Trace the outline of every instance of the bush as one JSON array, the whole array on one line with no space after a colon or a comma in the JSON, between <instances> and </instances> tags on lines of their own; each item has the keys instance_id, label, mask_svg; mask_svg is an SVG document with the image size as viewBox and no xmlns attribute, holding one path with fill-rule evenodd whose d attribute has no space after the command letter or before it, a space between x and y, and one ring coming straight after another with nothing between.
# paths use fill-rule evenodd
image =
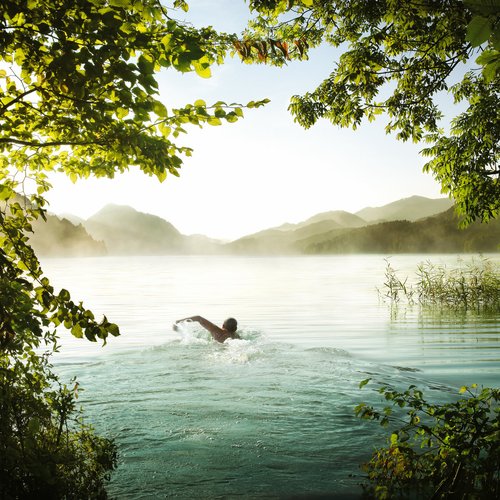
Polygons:
<instances>
[{"instance_id":1,"label":"bush","mask_svg":"<svg viewBox=\"0 0 500 500\"><path fill-rule=\"evenodd\" d=\"M390 498L454 498L483 499L500 498L500 390L488 388L479 389L475 385L461 388L462 397L454 402L443 404L432 404L425 400L422 392L412 385L406 392L395 391L385 386L378 391L399 410L393 411L393 407L387 407L381 412L363 403L357 406L356 413L362 418L379 421L385 426L398 421L400 425L391 434L387 447L376 450L364 468L368 475L369 483L363 487L371 497L383 499ZM406 414L401 416L402 409L406 409ZM363 380L361 386L368 382Z\"/></svg>"},{"instance_id":2,"label":"bush","mask_svg":"<svg viewBox=\"0 0 500 500\"><path fill-rule=\"evenodd\" d=\"M69 499L106 498L105 484L116 465L116 447L111 440L97 436L90 426L84 424L76 405L78 384L68 387L59 381L49 362L50 356L57 347L56 331L47 329L48 320L33 299L33 287L23 276L21 269L12 265L5 257L4 253L0 251L0 497L7 500L17 498L64 498Z\"/></svg>"}]
</instances>

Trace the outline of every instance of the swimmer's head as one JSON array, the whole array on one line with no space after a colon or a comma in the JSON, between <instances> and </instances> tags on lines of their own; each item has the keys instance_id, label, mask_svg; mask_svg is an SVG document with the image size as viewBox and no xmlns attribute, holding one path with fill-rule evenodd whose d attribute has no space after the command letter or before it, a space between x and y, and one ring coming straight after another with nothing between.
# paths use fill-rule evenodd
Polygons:
<instances>
[{"instance_id":1,"label":"swimmer's head","mask_svg":"<svg viewBox=\"0 0 500 500\"><path fill-rule=\"evenodd\" d=\"M225 320L223 324L223 329L231 333L235 333L237 329L237 323L236 319L232 318L229 318Z\"/></svg>"}]
</instances>

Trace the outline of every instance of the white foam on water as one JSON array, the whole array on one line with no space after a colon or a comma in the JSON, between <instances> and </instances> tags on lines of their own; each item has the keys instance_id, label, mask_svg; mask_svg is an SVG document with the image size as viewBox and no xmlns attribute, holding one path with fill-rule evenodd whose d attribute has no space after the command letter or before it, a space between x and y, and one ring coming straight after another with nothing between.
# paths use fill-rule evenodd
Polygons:
<instances>
[{"instance_id":1,"label":"white foam on water","mask_svg":"<svg viewBox=\"0 0 500 500\"><path fill-rule=\"evenodd\" d=\"M192 322L183 322L177 325L177 332L180 336L180 340L181 344L186 345L203 345L208 344L211 340L211 336L209 332L202 328L196 323Z\"/></svg>"},{"instance_id":2,"label":"white foam on water","mask_svg":"<svg viewBox=\"0 0 500 500\"><path fill-rule=\"evenodd\" d=\"M228 339L222 344L217 342L212 338L211 334L195 322L183 322L177 325L177 329L178 339L180 344L189 346L210 345L214 347L208 352L207 359L220 363L229 364L245 364L262 355L265 341L265 337L261 332L254 330L241 330L237 333L242 337L238 339Z\"/></svg>"},{"instance_id":3,"label":"white foam on water","mask_svg":"<svg viewBox=\"0 0 500 500\"><path fill-rule=\"evenodd\" d=\"M255 341L243 339L228 339L222 344L221 348L209 354L209 358L220 363L235 364L245 364L258 357L262 354L262 349Z\"/></svg>"}]
</instances>

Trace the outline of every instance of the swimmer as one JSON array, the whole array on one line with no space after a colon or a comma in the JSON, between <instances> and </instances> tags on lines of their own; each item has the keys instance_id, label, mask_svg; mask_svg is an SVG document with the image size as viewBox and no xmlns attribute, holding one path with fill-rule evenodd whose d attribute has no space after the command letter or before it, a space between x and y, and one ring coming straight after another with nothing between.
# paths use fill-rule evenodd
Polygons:
<instances>
[{"instance_id":1,"label":"swimmer","mask_svg":"<svg viewBox=\"0 0 500 500\"><path fill-rule=\"evenodd\" d=\"M229 318L224 321L222 328L200 316L193 316L177 320L173 326L173 331L179 331L178 323L185 321L194 321L199 323L203 327L210 332L215 341L222 343L229 338L234 339L240 339L239 335L236 333L237 329L237 321L233 318Z\"/></svg>"}]
</instances>

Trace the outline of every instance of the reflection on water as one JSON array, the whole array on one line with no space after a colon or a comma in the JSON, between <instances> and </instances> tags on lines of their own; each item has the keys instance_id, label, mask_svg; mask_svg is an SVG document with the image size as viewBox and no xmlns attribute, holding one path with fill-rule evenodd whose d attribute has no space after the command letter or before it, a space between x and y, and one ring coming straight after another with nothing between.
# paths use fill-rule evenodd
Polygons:
<instances>
[{"instance_id":1,"label":"reflection on water","mask_svg":"<svg viewBox=\"0 0 500 500\"><path fill-rule=\"evenodd\" d=\"M214 498L218 497L283 498L294 496L358 494L362 474L358 465L368 458L375 444L383 442L387 431L355 418L353 408L361 401L383 405L376 390L382 382L402 390L415 383L436 401L453 399L459 386L476 382L497 387L500 362L499 315L480 316L436 314L416 308L393 311L378 300L376 289L383 281L385 264L381 256L347 256L341 257L281 258L161 257L48 260L43 266L55 285L70 288L73 297L120 324L123 334L104 348L64 336L62 353L56 357L57 368L65 380L76 374L85 390L80 398L87 415L98 431L116 438L120 452L120 466L110 485L110 494L119 498ZM171 325L176 319L198 313L217 323L232 315L240 322L242 339L219 344L195 324L186 325L180 332L172 332ZM390 259L410 274L421 259L417 255ZM359 391L359 381L371 377L372 382Z\"/></svg>"},{"instance_id":2,"label":"reflection on water","mask_svg":"<svg viewBox=\"0 0 500 500\"><path fill-rule=\"evenodd\" d=\"M389 331L401 338L407 343L406 347L399 342L393 347L393 352L399 348L401 359L410 364L419 364L429 376L441 378L457 383L471 384L475 382L489 386L497 386L499 382L498 369L500 365L500 317L499 313L466 311L445 311L435 308L412 306L400 306L391 308L391 323ZM419 347L415 350L409 349L413 344Z\"/></svg>"}]
</instances>

